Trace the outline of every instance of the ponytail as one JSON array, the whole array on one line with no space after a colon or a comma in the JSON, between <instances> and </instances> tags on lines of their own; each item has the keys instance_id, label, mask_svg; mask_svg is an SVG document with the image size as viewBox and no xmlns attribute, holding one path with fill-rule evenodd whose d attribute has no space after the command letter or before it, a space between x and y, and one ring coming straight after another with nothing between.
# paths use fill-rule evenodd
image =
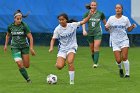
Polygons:
<instances>
[{"instance_id":1,"label":"ponytail","mask_svg":"<svg viewBox=\"0 0 140 93\"><path fill-rule=\"evenodd\" d=\"M67 21L67 23L78 22L78 21L74 19L71 19Z\"/></svg>"},{"instance_id":2,"label":"ponytail","mask_svg":"<svg viewBox=\"0 0 140 93\"><path fill-rule=\"evenodd\" d=\"M86 4L85 7L85 8L89 10L90 8L91 10L90 4Z\"/></svg>"}]
</instances>

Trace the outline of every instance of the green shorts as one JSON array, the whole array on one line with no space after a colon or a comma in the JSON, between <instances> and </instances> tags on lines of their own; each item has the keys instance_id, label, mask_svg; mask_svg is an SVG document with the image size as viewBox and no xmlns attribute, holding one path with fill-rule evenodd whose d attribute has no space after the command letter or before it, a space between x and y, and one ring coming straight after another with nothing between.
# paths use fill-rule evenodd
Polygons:
<instances>
[{"instance_id":1,"label":"green shorts","mask_svg":"<svg viewBox=\"0 0 140 93\"><path fill-rule=\"evenodd\" d=\"M11 48L12 54L13 57L15 61L19 61L22 60L22 55L27 54L29 54L29 47L24 47L26 48Z\"/></svg>"},{"instance_id":2,"label":"green shorts","mask_svg":"<svg viewBox=\"0 0 140 93\"><path fill-rule=\"evenodd\" d=\"M94 40L101 40L102 39L102 35L97 35L95 36L87 36L87 39L88 43L92 43Z\"/></svg>"}]
</instances>

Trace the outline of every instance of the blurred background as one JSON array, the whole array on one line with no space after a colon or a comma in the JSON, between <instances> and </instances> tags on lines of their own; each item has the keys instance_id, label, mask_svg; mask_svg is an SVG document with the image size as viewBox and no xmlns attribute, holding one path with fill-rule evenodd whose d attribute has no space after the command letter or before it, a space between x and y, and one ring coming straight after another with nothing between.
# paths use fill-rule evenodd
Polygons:
<instances>
[{"instance_id":1,"label":"blurred background","mask_svg":"<svg viewBox=\"0 0 140 93\"><path fill-rule=\"evenodd\" d=\"M26 22L29 26L30 28L34 38L35 45L39 45L48 46L54 30L57 25L59 24L57 18L57 16L61 13L67 13L69 17L69 19L74 19L79 21L82 20L84 14L88 11L85 7L85 5L90 3L93 0L0 0L0 45L4 45L5 39L5 37L7 30L8 25L12 23L14 19L13 15L15 11L19 9L21 10L23 14L27 14L25 13L30 12L29 16L22 21ZM115 5L119 3L123 5L124 10L123 11L124 15L128 17L129 18L131 23L135 23L137 24L137 28L136 28L131 32L128 33L128 34L130 41L130 45L133 46L140 46L140 13L139 8L140 0L96 0L98 4L98 10L102 11L105 14L107 21L110 16L115 14ZM77 31L77 39L79 46L88 46L88 44L85 37L82 34L82 29L80 26ZM102 42L102 46L109 46L109 35L105 30L103 25L102 23L103 37Z\"/></svg>"}]
</instances>

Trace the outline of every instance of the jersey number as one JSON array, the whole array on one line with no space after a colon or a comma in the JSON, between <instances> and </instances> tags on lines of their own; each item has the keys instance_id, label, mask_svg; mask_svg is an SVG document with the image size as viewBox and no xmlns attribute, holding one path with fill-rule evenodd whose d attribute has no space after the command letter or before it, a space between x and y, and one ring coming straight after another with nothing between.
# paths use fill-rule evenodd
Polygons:
<instances>
[{"instance_id":1,"label":"jersey number","mask_svg":"<svg viewBox=\"0 0 140 93\"><path fill-rule=\"evenodd\" d=\"M95 27L95 22L92 22L92 27Z\"/></svg>"}]
</instances>

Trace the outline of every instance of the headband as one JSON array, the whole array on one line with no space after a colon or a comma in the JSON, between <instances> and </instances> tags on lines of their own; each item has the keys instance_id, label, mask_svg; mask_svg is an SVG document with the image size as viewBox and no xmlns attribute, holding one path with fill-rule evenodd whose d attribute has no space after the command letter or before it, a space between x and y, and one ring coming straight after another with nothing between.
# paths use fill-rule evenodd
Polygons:
<instances>
[{"instance_id":1,"label":"headband","mask_svg":"<svg viewBox=\"0 0 140 93\"><path fill-rule=\"evenodd\" d=\"M15 17L21 15L22 17L22 14L21 13L17 13L13 16Z\"/></svg>"}]
</instances>

